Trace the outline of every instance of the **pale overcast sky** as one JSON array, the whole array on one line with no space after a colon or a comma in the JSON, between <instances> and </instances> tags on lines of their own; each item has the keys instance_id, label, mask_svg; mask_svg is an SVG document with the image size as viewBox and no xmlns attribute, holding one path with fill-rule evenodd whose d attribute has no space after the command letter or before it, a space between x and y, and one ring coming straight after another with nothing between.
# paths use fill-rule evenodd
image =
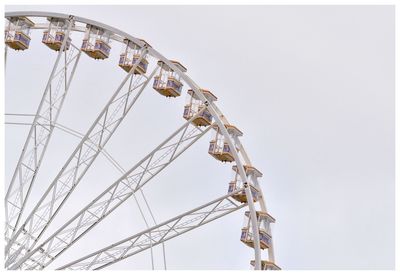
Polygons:
<instances>
[{"instance_id":1,"label":"pale overcast sky","mask_svg":"<svg viewBox=\"0 0 400 275\"><path fill-rule=\"evenodd\" d=\"M188 73L199 85L212 91L218 98L218 105L229 120L244 132L243 142L255 166L264 173L261 183L269 211L278 220L273 228L276 262L284 269L394 269L394 6L103 6L7 6L6 11L31 10L68 13L102 22L144 39L165 56L179 61L188 68ZM157 219L161 222L225 194L231 177L230 165L218 163L207 154L209 134L143 188ZM239 241L244 211L239 211L166 243L167 269L248 269L254 252ZM149 87L121 125L106 148L127 170L185 121L181 118L186 94L176 99L166 99ZM123 78L125 73L116 65L122 46L114 42L111 57L105 61L95 61L83 55L59 122L84 133ZM32 35L31 49L24 52L9 51L6 77L5 110L9 113L34 113L56 55L41 43L41 30ZM53 264L54 268L77 257L140 231L145 227L134 201L130 200ZM101 155L54 223L59 224L117 179L119 174ZM31 197L37 198L54 177L79 140L56 130ZM6 126L6 183L10 179L28 129L20 126ZM135 268L150 269L150 252L148 251L109 267L121 269ZM156 247L156 268L162 269L161 247ZM82 36L72 37L78 46ZM206 172L201 175L197 173L199 165Z\"/></svg>"}]
</instances>

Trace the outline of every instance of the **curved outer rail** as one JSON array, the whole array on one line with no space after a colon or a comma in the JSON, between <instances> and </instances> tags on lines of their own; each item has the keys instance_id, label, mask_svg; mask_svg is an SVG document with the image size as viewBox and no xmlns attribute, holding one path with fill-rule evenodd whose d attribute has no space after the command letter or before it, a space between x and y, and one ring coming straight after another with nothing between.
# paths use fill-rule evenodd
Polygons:
<instances>
[{"instance_id":1,"label":"curved outer rail","mask_svg":"<svg viewBox=\"0 0 400 275\"><path fill-rule=\"evenodd\" d=\"M198 86L188 75L183 72L169 60L157 51L141 40L113 27L99 22L78 16L74 16L74 21L99 27L112 33L111 39L121 42L125 39L127 39L142 47L146 47L148 51L148 54L162 61L177 73L195 93L198 98L206 105L208 110L214 118L216 123L221 131L230 148L235 148L234 141L229 134L225 126L228 122L214 102L208 102ZM258 228L255 208L249 186L246 185L245 190L249 208L255 246L254 250L255 254L255 269L261 269L261 253ZM250 164L249 159L242 145L238 141L240 151L232 150L233 155L241 178L243 182L247 181L244 164ZM16 16L37 17L48 17L68 19L71 15L58 13L31 11L25 11L21 12L5 12L5 18ZM266 207L263 196L259 198L261 210L266 212ZM73 31L83 32L83 28L74 27ZM40 25L36 28L42 28ZM256 185L259 185L256 180Z\"/></svg>"}]
</instances>

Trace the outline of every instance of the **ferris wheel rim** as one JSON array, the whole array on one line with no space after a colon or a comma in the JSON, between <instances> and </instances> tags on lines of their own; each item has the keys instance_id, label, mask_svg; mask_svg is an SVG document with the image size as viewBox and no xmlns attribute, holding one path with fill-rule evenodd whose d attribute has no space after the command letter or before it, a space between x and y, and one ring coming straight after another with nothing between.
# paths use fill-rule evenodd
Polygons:
<instances>
[{"instance_id":1,"label":"ferris wheel rim","mask_svg":"<svg viewBox=\"0 0 400 275\"><path fill-rule=\"evenodd\" d=\"M212 115L221 132L231 148L235 148L233 139L229 134L225 124L226 118L218 108L214 102L208 102L207 100L201 92L201 88L188 76L186 72L182 72L177 66L152 47L150 44L119 29L103 23L83 17L61 13L48 12L42 11L15 11L13 12L5 12L5 18L24 16L27 17L41 17L63 19L81 23L101 28L108 31L117 36L109 36L112 40L123 43L124 39L128 39L143 48L146 48L148 54L162 61L166 64L178 74L203 102ZM258 238L259 237L258 228L256 225L256 213L251 192L246 187L246 193L252 226L255 242L254 252L255 254L255 269L261 269L261 250ZM245 165L239 156L239 153L232 149L232 153L240 176L245 183L246 179ZM258 199L260 203L261 211L267 211L263 194L260 187L261 196ZM72 27L70 32L81 32L84 30ZM250 160L244 150L245 155L244 159Z\"/></svg>"}]
</instances>

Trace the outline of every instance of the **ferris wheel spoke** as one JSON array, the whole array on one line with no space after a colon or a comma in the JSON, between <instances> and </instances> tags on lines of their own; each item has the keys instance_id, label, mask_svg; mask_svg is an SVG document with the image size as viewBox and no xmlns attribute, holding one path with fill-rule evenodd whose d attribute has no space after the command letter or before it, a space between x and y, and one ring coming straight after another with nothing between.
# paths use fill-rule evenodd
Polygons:
<instances>
[{"instance_id":1,"label":"ferris wheel spoke","mask_svg":"<svg viewBox=\"0 0 400 275\"><path fill-rule=\"evenodd\" d=\"M153 70L145 84L137 88L134 83L141 84L142 75L134 75L133 73L135 68L146 54L146 49L143 49L142 54L131 70L121 83L116 91L69 158L61 170L31 212L23 224L18 230L7 246L7 252L15 240L22 244L28 243L33 235L34 240L29 247L30 250L36 243L85 174L100 152L127 114L142 93L144 89L157 71L157 68ZM123 89L130 78L134 79L132 85L128 85L128 94ZM126 96L121 98L117 103L113 100L124 92ZM25 256L22 252L16 259L15 262ZM135 96L129 96L135 91ZM98 144L95 147L91 144Z\"/></svg>"},{"instance_id":2,"label":"ferris wheel spoke","mask_svg":"<svg viewBox=\"0 0 400 275\"><path fill-rule=\"evenodd\" d=\"M197 116L196 114L192 119L186 122L170 136L158 146L142 160L129 170L120 178L54 233L49 238L26 255L10 268L12 269L21 268L25 269L24 262L28 259L32 258L39 262L43 261L38 268L44 268L82 236L87 233L102 220L143 187L150 180L159 173L205 134L213 126L210 126L203 130L191 123ZM69 241L68 245L62 242L54 241L55 236ZM46 251L46 253L52 255L52 258L43 256L40 252L40 250ZM186 133L183 139L181 133ZM173 159L168 157L173 154ZM174 146L167 146L170 144L174 144ZM76 236L72 239L72 235ZM176 142L180 140L180 143Z\"/></svg>"},{"instance_id":3,"label":"ferris wheel spoke","mask_svg":"<svg viewBox=\"0 0 400 275\"><path fill-rule=\"evenodd\" d=\"M47 147L49 143L56 122L61 110L63 103L68 91L81 54L80 50L76 51L74 48L64 51L66 38L61 46L40 103L36 113L19 159L7 191L5 199L5 210L6 224L5 235L6 241L9 241L15 233L20 221L20 218L23 212L31 190L34 183ZM69 26L65 37L68 37L73 22L69 21ZM64 73L58 75L57 69ZM71 69L69 76L67 76L67 71Z\"/></svg>"},{"instance_id":4,"label":"ferris wheel spoke","mask_svg":"<svg viewBox=\"0 0 400 275\"><path fill-rule=\"evenodd\" d=\"M53 124L55 128L60 130L77 138L82 139L85 135L81 133L57 122ZM5 124L8 125L17 125L26 126L30 126L33 124L30 122L20 122L6 121ZM111 162L116 161L110 159L110 156L104 148L100 152ZM4 115L23 116L30 116L32 115L24 114L6 114ZM97 148L97 144L92 143L89 145L89 143L85 145L89 146L92 146L93 151L96 146ZM45 126L50 126L50 124L42 124ZM88 139L88 142L92 140Z\"/></svg>"},{"instance_id":5,"label":"ferris wheel spoke","mask_svg":"<svg viewBox=\"0 0 400 275\"><path fill-rule=\"evenodd\" d=\"M101 269L125 259L141 252L185 233L242 208L247 205L236 203L234 206L228 199L234 192L203 205L146 230L106 247L63 266L57 269L67 269L71 270L84 269Z\"/></svg>"},{"instance_id":6,"label":"ferris wheel spoke","mask_svg":"<svg viewBox=\"0 0 400 275\"><path fill-rule=\"evenodd\" d=\"M275 221L267 212L263 194L257 180L261 173L255 173L248 155L239 139L241 132L227 120L214 102L218 99L209 91L201 88L186 74L187 70L180 62L167 59L145 41L108 25L85 18L70 15L45 12L12 12L5 15L7 19L5 61L8 47L17 50L29 49L29 30L44 30L42 41L48 47L59 52L36 114L31 115L34 119L28 122L11 122L6 124L29 125L30 129L7 192L5 201L6 219L5 237L6 241L5 263L6 269L42 269L46 267L129 198L134 198L147 228L140 233L63 266L59 269L102 269L150 248L153 269L153 246L162 244L164 261L166 267L164 244L171 239L246 206L245 218L247 223L246 233L250 237L240 240L254 249L254 260L250 263L257 269L280 269L274 262L270 223ZM215 141L210 142L209 153L217 160L234 162L235 180L229 184L235 192L158 225L143 193L142 187L164 169L207 132L212 126L216 131ZM181 95L183 84L189 86L190 103L185 105L184 118L189 121L174 133L131 169L126 171L103 149L106 144L156 72L148 75L148 56L156 59L161 73L154 78L153 88L162 95L175 97ZM111 41L124 44L124 50L117 65L128 73L85 135L57 124L57 120L82 51L94 59L106 59L110 57ZM47 228L101 152L120 173L121 177L48 237L45 241L38 242ZM81 139L78 145L33 209L25 210L29 214L22 225L20 220L54 128L58 128ZM150 227L135 195L137 191L141 193L155 226ZM74 46L69 38L72 32L83 32L84 36L81 47ZM268 248L268 261L261 261L261 249ZM194 122L198 108L206 112ZM35 22L30 19L46 18L50 23ZM208 125L205 131L192 125ZM256 211L255 203L259 203L260 211Z\"/></svg>"},{"instance_id":7,"label":"ferris wheel spoke","mask_svg":"<svg viewBox=\"0 0 400 275\"><path fill-rule=\"evenodd\" d=\"M70 44L73 49L70 49L69 52L70 53L68 57L66 62L65 63L62 67L58 69L58 71L54 73L54 77L56 77L60 75L61 73L65 73L66 70L70 64L78 58L78 55L73 56L72 53L75 52L80 52L80 49L76 47L72 42L71 44Z\"/></svg>"}]
</instances>

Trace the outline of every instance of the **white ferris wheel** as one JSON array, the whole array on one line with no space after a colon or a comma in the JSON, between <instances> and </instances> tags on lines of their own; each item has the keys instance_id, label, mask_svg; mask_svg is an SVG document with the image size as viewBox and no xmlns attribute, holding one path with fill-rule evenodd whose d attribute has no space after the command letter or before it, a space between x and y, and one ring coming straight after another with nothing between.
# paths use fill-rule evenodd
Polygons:
<instances>
[{"instance_id":1,"label":"white ferris wheel","mask_svg":"<svg viewBox=\"0 0 400 275\"><path fill-rule=\"evenodd\" d=\"M238 227L238 236L243 243L254 250L254 259L250 262L254 269L271 270L281 269L275 264L271 228L275 220L267 211L264 196L258 180L263 174L253 166L240 140L243 133L226 118L216 104L217 98L211 91L202 88L189 77L186 69L180 62L167 59L144 40L102 23L65 13L33 12L7 12L5 28L5 55L7 63L7 50L29 51L31 32L42 32L42 43L57 54L40 102L29 126L29 130L11 177L6 179L5 206L5 269L46 269L56 258L62 260L63 253L96 227L101 227L103 220L130 198L141 192L142 188L208 132L212 135L208 150L209 155L219 161L232 163L233 177L227 187L227 192L215 199L139 232L132 232L131 236L110 244L100 249L95 249L85 256L63 262L57 269L83 270L104 268L159 245L163 246L167 241L245 207L243 228ZM104 147L148 85L162 96L176 98L187 90L186 104L182 106L183 116L182 124L135 165L125 171L107 152ZM89 58L100 60L107 59L112 50L122 49L118 65L126 72L125 76L85 133L80 133L57 122L75 74L77 66ZM121 176L78 211L73 217L67 217L56 230L44 234L69 198L99 155L103 155L120 170ZM63 165L38 199L30 196L35 187L37 176L55 128L79 137L79 142L73 151L68 153ZM9 113L5 116L27 116L28 114ZM27 204L29 199L37 199L33 203Z\"/></svg>"}]
</instances>

